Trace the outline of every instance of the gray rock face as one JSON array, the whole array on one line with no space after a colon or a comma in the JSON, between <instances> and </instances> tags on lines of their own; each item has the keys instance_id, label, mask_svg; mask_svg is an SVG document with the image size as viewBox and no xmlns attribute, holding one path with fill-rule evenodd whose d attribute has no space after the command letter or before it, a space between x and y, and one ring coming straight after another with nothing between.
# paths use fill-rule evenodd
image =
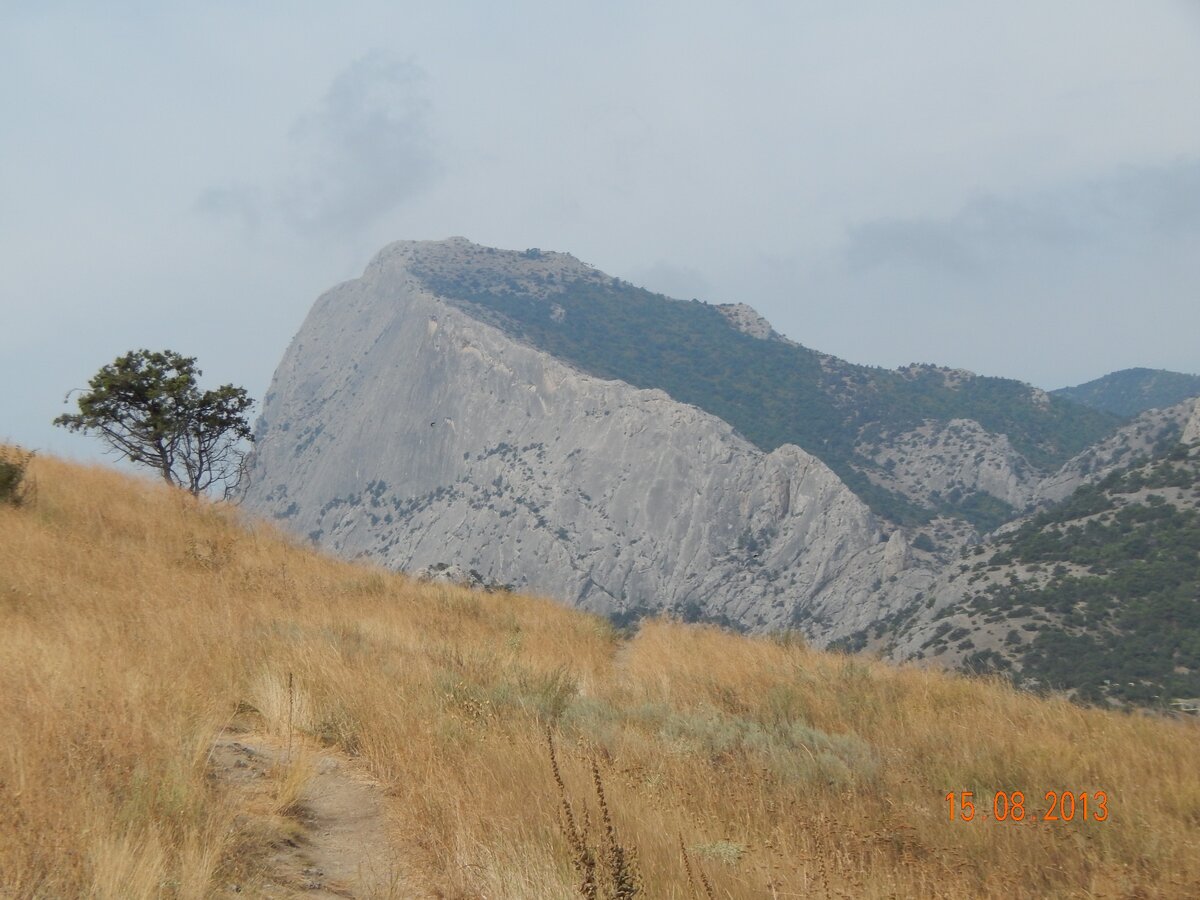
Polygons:
<instances>
[{"instance_id":1,"label":"gray rock face","mask_svg":"<svg viewBox=\"0 0 1200 900\"><path fill-rule=\"evenodd\" d=\"M671 610L716 619L758 630L800 625L820 642L850 633L886 615L927 585L931 575L915 566L903 540L884 543L881 528L865 505L820 460L789 444L765 454L740 437L723 421L659 392L587 376L433 296L414 273L446 264L467 242L403 242L382 250L360 279L339 286L320 297L280 363L263 408L245 505L343 557L365 557L404 571L446 562L479 572L485 580L545 594L600 613ZM556 266L583 266L566 255L543 254Z\"/></svg>"},{"instance_id":2,"label":"gray rock face","mask_svg":"<svg viewBox=\"0 0 1200 900\"><path fill-rule=\"evenodd\" d=\"M722 304L715 307L727 319L734 328L753 337L765 340L772 339L779 339L779 336L767 320L748 304L738 303L734 304Z\"/></svg>"},{"instance_id":3,"label":"gray rock face","mask_svg":"<svg viewBox=\"0 0 1200 900\"><path fill-rule=\"evenodd\" d=\"M1182 430L1181 441L1186 444L1193 444L1200 443L1200 399L1196 399L1191 405L1191 410Z\"/></svg>"},{"instance_id":4,"label":"gray rock face","mask_svg":"<svg viewBox=\"0 0 1200 900\"><path fill-rule=\"evenodd\" d=\"M1098 482L1112 472L1130 464L1136 457L1150 455L1156 444L1165 439L1178 438L1187 444L1200 439L1200 400L1188 400L1180 404L1163 409L1151 409L1141 414L1106 438L1071 459L1057 472L1041 481L1034 492L1034 501L1043 504L1062 501L1083 484Z\"/></svg>"},{"instance_id":5,"label":"gray rock face","mask_svg":"<svg viewBox=\"0 0 1200 900\"><path fill-rule=\"evenodd\" d=\"M928 422L913 430L880 438L874 446L859 446L859 451L883 468L882 472L871 472L869 478L887 488L921 502L928 502L932 497L950 495L955 491L964 492L980 491L998 498L1018 509L1024 508L1030 501L1040 479L1039 473L1012 447L1007 435L991 433L972 419L955 419L946 423Z\"/></svg>"},{"instance_id":6,"label":"gray rock face","mask_svg":"<svg viewBox=\"0 0 1200 900\"><path fill-rule=\"evenodd\" d=\"M409 574L419 582L449 584L474 590L494 590L498 588L484 581L478 573L464 569L460 566L442 563L434 565L422 567Z\"/></svg>"}]
</instances>

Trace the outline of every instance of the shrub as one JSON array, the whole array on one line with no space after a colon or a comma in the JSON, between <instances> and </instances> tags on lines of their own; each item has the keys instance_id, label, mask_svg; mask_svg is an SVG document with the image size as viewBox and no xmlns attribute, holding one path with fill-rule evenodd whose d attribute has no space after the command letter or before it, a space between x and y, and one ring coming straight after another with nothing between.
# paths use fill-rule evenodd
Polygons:
<instances>
[{"instance_id":1,"label":"shrub","mask_svg":"<svg viewBox=\"0 0 1200 900\"><path fill-rule=\"evenodd\" d=\"M28 500L29 486L24 480L27 467L34 454L10 448L0 448L0 503L18 507Z\"/></svg>"}]
</instances>

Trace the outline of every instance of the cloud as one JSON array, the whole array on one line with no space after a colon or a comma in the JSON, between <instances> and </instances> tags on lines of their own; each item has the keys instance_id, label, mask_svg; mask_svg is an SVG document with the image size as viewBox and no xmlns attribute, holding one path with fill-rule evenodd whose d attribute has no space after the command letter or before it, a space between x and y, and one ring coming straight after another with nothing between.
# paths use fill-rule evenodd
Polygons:
<instances>
[{"instance_id":1,"label":"cloud","mask_svg":"<svg viewBox=\"0 0 1200 900\"><path fill-rule=\"evenodd\" d=\"M700 271L690 267L676 265L664 260L659 260L651 265L635 268L629 276L632 281L652 291L660 292L668 296L682 299L701 298L710 298L712 288Z\"/></svg>"},{"instance_id":2,"label":"cloud","mask_svg":"<svg viewBox=\"0 0 1200 900\"><path fill-rule=\"evenodd\" d=\"M215 216L239 219L247 229L255 229L261 220L264 201L260 190L251 185L230 185L222 187L211 187L201 192L195 204L198 211Z\"/></svg>"},{"instance_id":3,"label":"cloud","mask_svg":"<svg viewBox=\"0 0 1200 900\"><path fill-rule=\"evenodd\" d=\"M274 216L299 232L340 233L361 229L419 194L436 179L439 169L431 125L431 106L424 92L425 73L418 65L378 51L361 58L338 74L317 109L297 119L289 134L289 175L266 185L235 183L208 188L197 198L196 207L202 212L239 219L249 228L266 218Z\"/></svg>"},{"instance_id":4,"label":"cloud","mask_svg":"<svg viewBox=\"0 0 1200 900\"><path fill-rule=\"evenodd\" d=\"M877 219L850 228L843 257L850 271L862 271L899 265L954 276L987 276L997 268L1051 254L1058 257L1117 253L1200 233L1200 159L1155 167L1125 168L1105 178L1065 185L1049 191L1005 198L986 196L971 200L948 218Z\"/></svg>"}]
</instances>

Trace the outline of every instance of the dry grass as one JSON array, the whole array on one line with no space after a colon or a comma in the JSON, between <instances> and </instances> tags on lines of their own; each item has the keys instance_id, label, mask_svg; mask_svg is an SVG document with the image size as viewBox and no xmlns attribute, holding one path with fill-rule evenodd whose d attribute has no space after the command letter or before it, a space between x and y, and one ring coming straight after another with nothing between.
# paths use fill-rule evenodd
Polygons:
<instances>
[{"instance_id":1,"label":"dry grass","mask_svg":"<svg viewBox=\"0 0 1200 900\"><path fill-rule=\"evenodd\" d=\"M597 837L596 855L635 852L643 897L1200 897L1200 730L1195 723L1098 712L1016 694L1005 687L812 651L799 644L660 622L624 641L598 620L534 599L417 585L400 577L319 557L228 511L101 468L85 469L38 457L30 465L38 496L20 509L0 505L0 895L22 897L206 897L232 879L251 885L271 837L246 833L234 804L206 774L212 741L238 715L286 740L289 730L341 747L371 769L403 824L394 840L437 897L579 898L571 848L562 828L562 795ZM1047 790L1108 791L1108 822L950 823L945 793L971 789L982 812L998 789L1023 790L1033 811ZM305 769L302 763L279 776L278 803L285 810ZM545 728L553 732L563 788L554 783Z\"/></svg>"}]
</instances>

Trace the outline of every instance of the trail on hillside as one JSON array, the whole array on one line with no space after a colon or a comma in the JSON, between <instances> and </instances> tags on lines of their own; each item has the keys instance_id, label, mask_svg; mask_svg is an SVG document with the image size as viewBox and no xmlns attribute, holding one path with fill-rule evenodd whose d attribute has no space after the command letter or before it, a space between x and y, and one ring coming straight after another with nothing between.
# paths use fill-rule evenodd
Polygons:
<instances>
[{"instance_id":1,"label":"trail on hillside","mask_svg":"<svg viewBox=\"0 0 1200 900\"><path fill-rule=\"evenodd\" d=\"M221 885L225 896L242 895L269 897L340 898L413 898L429 896L417 888L399 858L392 838L382 788L348 756L295 738L289 748L287 741L254 733L224 733L214 744L210 758L211 775L227 788L240 810L241 825L262 836L266 859L262 860L262 874L251 883ZM295 798L280 809L280 790Z\"/></svg>"}]
</instances>

